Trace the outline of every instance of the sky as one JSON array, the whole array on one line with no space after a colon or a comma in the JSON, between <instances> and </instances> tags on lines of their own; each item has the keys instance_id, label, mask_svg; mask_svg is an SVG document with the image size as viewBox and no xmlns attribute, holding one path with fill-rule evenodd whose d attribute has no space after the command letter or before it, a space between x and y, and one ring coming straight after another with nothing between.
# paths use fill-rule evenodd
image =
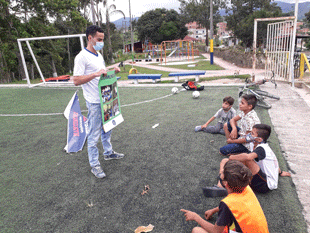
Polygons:
<instances>
[{"instance_id":1,"label":"sky","mask_svg":"<svg viewBox=\"0 0 310 233\"><path fill-rule=\"evenodd\" d=\"M138 17L142 15L144 13L150 10L152 10L158 8L174 9L178 11L179 11L180 4L178 0L130 0L131 8L131 13L133 17ZM126 17L129 17L129 0L116 0L114 1L110 0L110 4L113 2L116 6L118 10L122 10L125 14ZM112 16L110 18L111 21L114 21L122 17L119 13L118 15ZM276 1L280 1L288 3L295 3L295 0L278 0ZM310 0L299 0L299 3L308 1Z\"/></svg>"},{"instance_id":2,"label":"sky","mask_svg":"<svg viewBox=\"0 0 310 233\"><path fill-rule=\"evenodd\" d=\"M142 15L144 13L150 10L152 10L158 8L174 9L178 11L178 9L180 6L180 4L178 0L130 0L131 8L131 13L133 17L138 17ZM125 14L126 17L129 17L129 0L115 0L113 2L116 6L117 8L115 9L119 10L122 10ZM122 17L119 15L115 16L117 15L109 17L112 18L109 20L113 21L118 19ZM113 1L111 0L110 0L110 5Z\"/></svg>"}]
</instances>

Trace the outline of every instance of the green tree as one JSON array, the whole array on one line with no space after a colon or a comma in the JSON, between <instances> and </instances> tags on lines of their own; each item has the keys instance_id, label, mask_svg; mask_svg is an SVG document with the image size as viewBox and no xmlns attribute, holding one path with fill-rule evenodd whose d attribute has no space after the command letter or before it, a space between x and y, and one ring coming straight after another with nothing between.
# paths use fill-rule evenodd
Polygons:
<instances>
[{"instance_id":1,"label":"green tree","mask_svg":"<svg viewBox=\"0 0 310 233\"><path fill-rule=\"evenodd\" d=\"M114 62L112 47L110 27L110 16L112 15L119 14L123 16L125 20L125 15L123 11L119 10L116 9L116 5L114 4L109 5L108 2L108 0L103 0L103 5L105 9L106 25L106 31L108 46L108 54L107 61L110 62L110 60L113 64Z\"/></svg>"},{"instance_id":2,"label":"green tree","mask_svg":"<svg viewBox=\"0 0 310 233\"><path fill-rule=\"evenodd\" d=\"M308 27L309 29L310 27L310 10L309 12L305 14L305 19L304 20L306 24ZM309 51L310 49L310 40L309 38L306 42L306 46Z\"/></svg>"},{"instance_id":3,"label":"green tree","mask_svg":"<svg viewBox=\"0 0 310 233\"><path fill-rule=\"evenodd\" d=\"M148 40L154 43L158 44L163 41L168 40L183 39L187 34L187 29L185 26L185 22L175 10L170 10L157 8L157 9L149 11L143 14L139 19L136 26L139 40L143 41Z\"/></svg>"},{"instance_id":4,"label":"green tree","mask_svg":"<svg viewBox=\"0 0 310 233\"><path fill-rule=\"evenodd\" d=\"M208 45L208 31L210 28L210 0L179 0L180 4L180 11L184 18L186 18L187 22L187 23L192 22L196 22L204 28L206 28L207 33L206 34L206 45ZM220 18L219 12L219 8L224 6L226 2L225 0L217 0L213 1L213 28L216 28L216 23L219 22Z\"/></svg>"},{"instance_id":5,"label":"green tree","mask_svg":"<svg viewBox=\"0 0 310 233\"><path fill-rule=\"evenodd\" d=\"M231 0L231 4L230 7L227 7L226 12L229 14L226 18L228 29L232 30L235 37L240 39L245 46L249 47L253 44L254 22L254 18L262 18L277 17L282 16L282 12L280 8L275 5L275 3L271 4L271 0ZM259 36L258 40L258 44L263 43L267 33L266 26L269 22L260 22L258 26Z\"/></svg>"}]
</instances>

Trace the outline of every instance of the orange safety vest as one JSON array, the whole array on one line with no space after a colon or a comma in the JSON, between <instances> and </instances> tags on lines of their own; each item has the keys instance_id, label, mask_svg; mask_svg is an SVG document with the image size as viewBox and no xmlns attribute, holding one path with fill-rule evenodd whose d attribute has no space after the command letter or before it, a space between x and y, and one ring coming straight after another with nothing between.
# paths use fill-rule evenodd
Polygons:
<instances>
[{"instance_id":1,"label":"orange safety vest","mask_svg":"<svg viewBox=\"0 0 310 233\"><path fill-rule=\"evenodd\" d=\"M269 232L266 218L260 205L254 193L251 188L247 186L242 193L232 193L222 200L228 207L232 213L239 225L243 233L267 233Z\"/></svg>"}]
</instances>

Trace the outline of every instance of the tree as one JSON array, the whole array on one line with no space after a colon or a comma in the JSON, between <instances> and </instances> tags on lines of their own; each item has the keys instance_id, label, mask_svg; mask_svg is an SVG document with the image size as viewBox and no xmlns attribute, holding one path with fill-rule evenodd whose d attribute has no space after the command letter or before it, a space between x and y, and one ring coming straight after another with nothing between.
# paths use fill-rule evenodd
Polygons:
<instances>
[{"instance_id":1,"label":"tree","mask_svg":"<svg viewBox=\"0 0 310 233\"><path fill-rule=\"evenodd\" d=\"M210 28L210 0L179 0L180 4L181 2L180 10L183 17L187 19L187 23L192 22L196 22L202 26L204 28L206 28L206 45L208 45L208 31ZM223 5L227 2L223 0L215 0L217 1L213 1L213 16L214 20L213 23L214 27L212 28L215 28L217 22L219 22L220 17L219 12L219 8L225 6Z\"/></svg>"},{"instance_id":2,"label":"tree","mask_svg":"<svg viewBox=\"0 0 310 233\"><path fill-rule=\"evenodd\" d=\"M226 18L227 24L228 29L232 30L235 37L240 39L245 46L249 47L253 44L254 22L254 18L262 18L277 17L282 16L281 9L273 3L272 5L270 0L231 0L231 5L225 10L228 15ZM261 22L258 26L259 36L258 40L258 44L263 42L266 37L267 31L266 29L268 22Z\"/></svg>"},{"instance_id":3,"label":"tree","mask_svg":"<svg viewBox=\"0 0 310 233\"><path fill-rule=\"evenodd\" d=\"M305 19L304 20L306 24L308 27L309 29L310 27L310 10L309 12L305 14ZM310 49L310 39L307 39L306 42L306 46L309 51ZM310 35L308 32L309 36L310 36Z\"/></svg>"},{"instance_id":4,"label":"tree","mask_svg":"<svg viewBox=\"0 0 310 233\"><path fill-rule=\"evenodd\" d=\"M163 41L168 40L183 39L187 34L187 29L185 26L185 22L175 10L170 10L158 8L154 10L148 11L142 15L139 19L137 23L137 27L138 37L140 41L148 40L153 43L158 44Z\"/></svg>"},{"instance_id":5,"label":"tree","mask_svg":"<svg viewBox=\"0 0 310 233\"><path fill-rule=\"evenodd\" d=\"M108 2L108 0L104 0L103 3L104 8L105 7L106 25L106 30L108 45L108 61L112 61L110 62L114 63L114 61L112 47L110 30L110 15L119 14L121 14L124 18L125 20L125 15L123 11L119 10L116 10L116 5L114 4L109 5Z\"/></svg>"}]
</instances>

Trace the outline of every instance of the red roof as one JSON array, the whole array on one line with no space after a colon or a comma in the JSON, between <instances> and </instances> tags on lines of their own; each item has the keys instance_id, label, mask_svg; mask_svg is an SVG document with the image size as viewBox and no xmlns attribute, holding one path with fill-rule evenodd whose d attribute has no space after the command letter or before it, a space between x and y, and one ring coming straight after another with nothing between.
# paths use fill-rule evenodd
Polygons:
<instances>
[{"instance_id":1,"label":"red roof","mask_svg":"<svg viewBox=\"0 0 310 233\"><path fill-rule=\"evenodd\" d=\"M183 40L192 41L200 41L198 39L191 37L187 35L186 35Z\"/></svg>"}]
</instances>

